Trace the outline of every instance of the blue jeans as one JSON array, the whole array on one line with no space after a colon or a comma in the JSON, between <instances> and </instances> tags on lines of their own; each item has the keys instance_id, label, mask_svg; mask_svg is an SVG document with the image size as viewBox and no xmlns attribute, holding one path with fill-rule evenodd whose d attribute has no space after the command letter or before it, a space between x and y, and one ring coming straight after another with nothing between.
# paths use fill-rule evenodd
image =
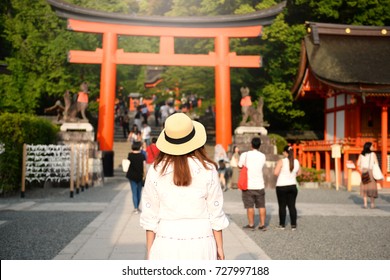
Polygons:
<instances>
[{"instance_id":1,"label":"blue jeans","mask_svg":"<svg viewBox=\"0 0 390 280\"><path fill-rule=\"evenodd\" d=\"M141 199L141 195L143 184L143 182L141 181L137 182L129 179L132 193L134 208L137 209L139 208L140 201Z\"/></svg>"}]
</instances>

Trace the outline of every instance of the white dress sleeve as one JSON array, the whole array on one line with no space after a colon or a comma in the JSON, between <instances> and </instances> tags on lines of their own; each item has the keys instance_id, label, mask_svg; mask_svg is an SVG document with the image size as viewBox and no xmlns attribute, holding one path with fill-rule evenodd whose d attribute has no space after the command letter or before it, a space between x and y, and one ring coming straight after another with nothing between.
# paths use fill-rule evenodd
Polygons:
<instances>
[{"instance_id":1,"label":"white dress sleeve","mask_svg":"<svg viewBox=\"0 0 390 280\"><path fill-rule=\"evenodd\" d=\"M213 230L221 230L225 228L230 224L223 210L223 195L218 176L218 174L215 168L213 168L211 173L212 173L211 181L210 182L208 188L207 198L206 199L210 222Z\"/></svg>"},{"instance_id":2,"label":"white dress sleeve","mask_svg":"<svg viewBox=\"0 0 390 280\"><path fill-rule=\"evenodd\" d=\"M153 166L152 166L147 174L143 191L142 192L142 197L141 202L142 206L142 210L140 218L140 225L146 230L150 230L156 232L158 227L159 219L160 202L156 188L157 184L157 174Z\"/></svg>"}]
</instances>

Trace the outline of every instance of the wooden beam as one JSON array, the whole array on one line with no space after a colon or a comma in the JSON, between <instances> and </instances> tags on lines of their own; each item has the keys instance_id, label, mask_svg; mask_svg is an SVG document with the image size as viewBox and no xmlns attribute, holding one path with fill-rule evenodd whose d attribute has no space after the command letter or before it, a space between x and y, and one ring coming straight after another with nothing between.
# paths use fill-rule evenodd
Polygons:
<instances>
[{"instance_id":1,"label":"wooden beam","mask_svg":"<svg viewBox=\"0 0 390 280\"><path fill-rule=\"evenodd\" d=\"M227 27L213 28L192 28L184 27L182 28L178 27L148 26L127 25L98 22L91 22L73 19L68 19L68 30L92 33L116 33L120 35L139 36L154 36L158 37L165 36L192 38L211 38L219 36L224 36L234 38L238 38L257 37L261 35L262 30L262 26Z\"/></svg>"},{"instance_id":2,"label":"wooden beam","mask_svg":"<svg viewBox=\"0 0 390 280\"><path fill-rule=\"evenodd\" d=\"M197 54L170 54L168 49L164 48L164 54L154 53L128 53L120 49L116 51L115 60L117 64L132 65L154 65L177 66L201 66L214 67L217 63L215 52L211 52L207 55ZM68 61L72 63L102 64L103 59L103 52L101 48L94 51L88 51L70 50L68 56ZM238 56L234 53L230 53L226 62L228 63L230 67L236 67L257 68L261 67L261 56Z\"/></svg>"},{"instance_id":3,"label":"wooden beam","mask_svg":"<svg viewBox=\"0 0 390 280\"><path fill-rule=\"evenodd\" d=\"M68 62L73 63L77 63L98 64L102 64L103 60L103 50L101 49L97 49L94 51L88 51L72 50L68 52Z\"/></svg>"}]
</instances>

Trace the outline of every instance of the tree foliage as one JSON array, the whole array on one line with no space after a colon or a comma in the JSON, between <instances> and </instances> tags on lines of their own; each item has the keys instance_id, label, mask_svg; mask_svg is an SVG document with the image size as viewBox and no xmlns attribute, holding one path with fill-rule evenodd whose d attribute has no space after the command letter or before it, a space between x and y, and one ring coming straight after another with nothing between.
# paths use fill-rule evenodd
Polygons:
<instances>
[{"instance_id":1,"label":"tree foliage","mask_svg":"<svg viewBox=\"0 0 390 280\"><path fill-rule=\"evenodd\" d=\"M263 52L265 73L267 77L266 82L259 92L259 94L265 97L266 109L270 117L271 125L277 123L279 129L318 129L320 125L317 120L322 113L317 106L309 106L298 102L294 103L292 99L288 97L288 92L291 88L295 78L298 67L301 42L305 33L304 24L307 21L312 21L345 24L362 25L390 25L390 4L389 0L356 0L352 1L332 0L289 0L285 11L277 17L273 24L265 28L262 38L264 41L264 47ZM305 116L306 115L312 116L312 118Z\"/></svg>"},{"instance_id":2,"label":"tree foliage","mask_svg":"<svg viewBox=\"0 0 390 280\"><path fill-rule=\"evenodd\" d=\"M43 1L34 1L26 5L26 1L22 0L10 0L11 6L7 7L7 16L3 17L4 31L3 35L5 40L10 44L11 48L9 56L5 58L5 62L13 75L4 75L0 76L0 89L1 93L0 102L1 106L8 111L15 112L33 112L40 96L47 93L58 87L58 85L67 75L62 66L66 60L66 51L65 46L67 34L61 31L64 27L56 15L52 13L49 6Z\"/></svg>"},{"instance_id":3,"label":"tree foliage","mask_svg":"<svg viewBox=\"0 0 390 280\"><path fill-rule=\"evenodd\" d=\"M38 113L61 97L67 88L76 94L79 84L83 81L89 82L92 101L99 97L100 81L100 65L71 64L67 62L67 52L72 49L91 50L101 48L102 40L101 35L66 31L66 20L59 18L51 9L45 0L3 0L0 4L0 45L0 64L6 64L12 75L0 75L0 111ZM303 106L298 102L293 102L290 92L298 66L301 41L305 33L304 28L304 21L367 25L390 25L390 0L288 0L286 10L277 17L273 24L264 28L262 37L230 40L230 50L242 55L261 55L263 68L256 69L231 69L232 116L239 116L240 87L246 84L251 90L252 99L256 100L260 96L264 97L265 119L271 123L271 129L308 128L319 124L310 123L310 106ZM248 13L268 8L282 1L280 0L266 0L260 1L242 0L97 0L65 0L71 3L84 7L102 11L138 15L181 16L209 16ZM124 86L124 92L140 92L146 94L161 92L174 88L178 85L182 93L193 93L211 100L214 98L214 69L199 67L166 67L163 77L164 81L159 88L149 91L144 88L145 76L145 66L119 65L117 69L117 86ZM127 52L159 52L159 38L119 36L118 47ZM175 53L184 53L205 54L214 51L214 42L210 39L175 38Z\"/></svg>"}]
</instances>

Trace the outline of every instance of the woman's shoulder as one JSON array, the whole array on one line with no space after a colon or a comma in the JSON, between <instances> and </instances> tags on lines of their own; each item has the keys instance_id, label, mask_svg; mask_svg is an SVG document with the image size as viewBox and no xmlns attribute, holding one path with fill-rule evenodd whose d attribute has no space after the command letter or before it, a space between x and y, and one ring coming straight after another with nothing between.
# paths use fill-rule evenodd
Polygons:
<instances>
[{"instance_id":1,"label":"woman's shoulder","mask_svg":"<svg viewBox=\"0 0 390 280\"><path fill-rule=\"evenodd\" d=\"M142 153L143 152L136 153L133 152L129 153L129 157L130 156L134 158L143 158L144 157Z\"/></svg>"},{"instance_id":2,"label":"woman's shoulder","mask_svg":"<svg viewBox=\"0 0 390 280\"><path fill-rule=\"evenodd\" d=\"M197 158L193 157L190 157L188 163L189 161L190 168L197 168L207 170L216 170L216 169L215 165L211 162L205 161L203 162Z\"/></svg>"}]
</instances>

